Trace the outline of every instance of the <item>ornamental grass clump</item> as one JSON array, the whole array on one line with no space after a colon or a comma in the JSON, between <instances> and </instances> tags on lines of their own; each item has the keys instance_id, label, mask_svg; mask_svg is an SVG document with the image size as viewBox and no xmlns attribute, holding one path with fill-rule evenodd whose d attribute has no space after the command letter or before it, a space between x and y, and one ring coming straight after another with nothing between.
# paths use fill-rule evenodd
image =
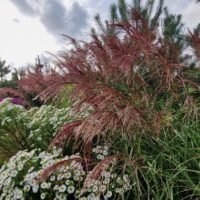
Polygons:
<instances>
[{"instance_id":1,"label":"ornamental grass clump","mask_svg":"<svg viewBox=\"0 0 200 200\"><path fill-rule=\"evenodd\" d=\"M73 106L75 111L86 110L92 106L91 112L77 121L67 124L56 136L52 141L50 146L56 145L61 146L70 140L75 138L78 143L82 143L85 149L100 137L106 140L118 133L123 137L134 137L138 134L150 134L153 136L159 136L163 128L171 127L173 120L174 109L178 109L183 106L191 90L198 91L199 87L197 80L187 73L188 67L184 65L184 61L177 52L177 48L171 48L176 43L170 43L159 31L158 26L151 26L142 12L134 7L130 7L127 11L127 15L126 20L107 21L105 27L106 29L99 34L93 30L91 34L91 40L87 42L77 41L69 37L73 46L72 50L65 51L60 53L55 61L56 70L50 72L40 80L47 88L39 92L42 99L50 99L56 96L68 84L73 85L71 96L71 100L74 102ZM27 87L31 86L34 81L34 74L27 75L21 83ZM169 56L173 54L173 59ZM112 33L108 32L112 29Z\"/></svg>"}]
</instances>

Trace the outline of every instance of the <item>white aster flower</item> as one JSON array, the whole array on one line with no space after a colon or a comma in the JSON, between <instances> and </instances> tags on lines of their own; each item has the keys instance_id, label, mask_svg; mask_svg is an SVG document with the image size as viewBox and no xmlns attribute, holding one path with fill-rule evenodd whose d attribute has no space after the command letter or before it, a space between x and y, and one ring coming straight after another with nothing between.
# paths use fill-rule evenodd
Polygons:
<instances>
[{"instance_id":1,"label":"white aster flower","mask_svg":"<svg viewBox=\"0 0 200 200\"><path fill-rule=\"evenodd\" d=\"M55 181L56 177L55 176L51 176L50 179L50 181Z\"/></svg>"},{"instance_id":2,"label":"white aster flower","mask_svg":"<svg viewBox=\"0 0 200 200\"><path fill-rule=\"evenodd\" d=\"M108 151L104 150L103 151L103 155L106 156L108 155Z\"/></svg>"},{"instance_id":3,"label":"white aster flower","mask_svg":"<svg viewBox=\"0 0 200 200\"><path fill-rule=\"evenodd\" d=\"M105 185L101 185L99 189L100 191L104 193L106 190L106 186Z\"/></svg>"},{"instance_id":4,"label":"white aster flower","mask_svg":"<svg viewBox=\"0 0 200 200\"><path fill-rule=\"evenodd\" d=\"M39 188L39 185L34 185L32 188L33 193L37 193Z\"/></svg>"},{"instance_id":5,"label":"white aster flower","mask_svg":"<svg viewBox=\"0 0 200 200\"><path fill-rule=\"evenodd\" d=\"M110 178L104 178L106 179L102 182L105 184L108 184L110 182Z\"/></svg>"},{"instance_id":6,"label":"white aster flower","mask_svg":"<svg viewBox=\"0 0 200 200\"><path fill-rule=\"evenodd\" d=\"M79 176L75 176L72 178L76 181L80 180L79 179Z\"/></svg>"},{"instance_id":7,"label":"white aster flower","mask_svg":"<svg viewBox=\"0 0 200 200\"><path fill-rule=\"evenodd\" d=\"M41 199L45 199L46 195L46 193L41 193L40 197Z\"/></svg>"},{"instance_id":8,"label":"white aster flower","mask_svg":"<svg viewBox=\"0 0 200 200\"><path fill-rule=\"evenodd\" d=\"M98 191L98 186L96 185L94 185L92 189L94 193Z\"/></svg>"},{"instance_id":9,"label":"white aster flower","mask_svg":"<svg viewBox=\"0 0 200 200\"><path fill-rule=\"evenodd\" d=\"M25 185L24 187L24 191L27 192L29 192L30 188L30 185Z\"/></svg>"},{"instance_id":10,"label":"white aster flower","mask_svg":"<svg viewBox=\"0 0 200 200\"><path fill-rule=\"evenodd\" d=\"M59 192L61 192L61 193L66 191L66 186L65 185L61 185L59 188Z\"/></svg>"},{"instance_id":11,"label":"white aster flower","mask_svg":"<svg viewBox=\"0 0 200 200\"><path fill-rule=\"evenodd\" d=\"M23 192L22 191L18 189L16 192L16 197L17 199L21 199L23 194Z\"/></svg>"},{"instance_id":12,"label":"white aster flower","mask_svg":"<svg viewBox=\"0 0 200 200\"><path fill-rule=\"evenodd\" d=\"M70 185L70 180L66 180L65 183L66 185Z\"/></svg>"},{"instance_id":13,"label":"white aster flower","mask_svg":"<svg viewBox=\"0 0 200 200\"><path fill-rule=\"evenodd\" d=\"M67 192L70 194L74 193L75 189L74 186L70 186L67 188Z\"/></svg>"},{"instance_id":14,"label":"white aster flower","mask_svg":"<svg viewBox=\"0 0 200 200\"><path fill-rule=\"evenodd\" d=\"M112 196L112 192L110 191L109 190L106 194L106 197L110 198Z\"/></svg>"},{"instance_id":15,"label":"white aster flower","mask_svg":"<svg viewBox=\"0 0 200 200\"><path fill-rule=\"evenodd\" d=\"M48 188L48 184L45 182L44 181L41 185L41 188L44 189Z\"/></svg>"},{"instance_id":16,"label":"white aster flower","mask_svg":"<svg viewBox=\"0 0 200 200\"><path fill-rule=\"evenodd\" d=\"M71 173L69 172L65 174L67 175L64 177L69 178L71 177Z\"/></svg>"}]
</instances>

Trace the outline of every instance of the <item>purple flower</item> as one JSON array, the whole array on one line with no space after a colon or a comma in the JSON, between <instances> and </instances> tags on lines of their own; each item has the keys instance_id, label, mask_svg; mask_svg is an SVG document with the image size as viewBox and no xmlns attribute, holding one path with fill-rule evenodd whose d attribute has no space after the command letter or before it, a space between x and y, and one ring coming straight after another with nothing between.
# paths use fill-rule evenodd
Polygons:
<instances>
[{"instance_id":1,"label":"purple flower","mask_svg":"<svg viewBox=\"0 0 200 200\"><path fill-rule=\"evenodd\" d=\"M18 105L23 105L23 100L19 98L12 98L11 103Z\"/></svg>"},{"instance_id":2,"label":"purple flower","mask_svg":"<svg viewBox=\"0 0 200 200\"><path fill-rule=\"evenodd\" d=\"M23 106L23 99L19 98L11 98L11 101L10 101L12 104L21 105ZM1 102L5 99L7 98L0 98L0 102Z\"/></svg>"}]
</instances>

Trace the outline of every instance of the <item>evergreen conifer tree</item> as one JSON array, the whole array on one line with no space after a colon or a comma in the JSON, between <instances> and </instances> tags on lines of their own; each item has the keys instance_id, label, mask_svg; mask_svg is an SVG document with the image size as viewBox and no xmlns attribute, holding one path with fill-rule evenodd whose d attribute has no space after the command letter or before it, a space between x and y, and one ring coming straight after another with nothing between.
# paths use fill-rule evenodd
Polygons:
<instances>
[{"instance_id":1,"label":"evergreen conifer tree","mask_svg":"<svg viewBox=\"0 0 200 200\"><path fill-rule=\"evenodd\" d=\"M8 66L6 66L6 61L5 60L1 60L0 58L0 82L2 82L5 75L8 75L6 74L10 73L10 67Z\"/></svg>"}]
</instances>

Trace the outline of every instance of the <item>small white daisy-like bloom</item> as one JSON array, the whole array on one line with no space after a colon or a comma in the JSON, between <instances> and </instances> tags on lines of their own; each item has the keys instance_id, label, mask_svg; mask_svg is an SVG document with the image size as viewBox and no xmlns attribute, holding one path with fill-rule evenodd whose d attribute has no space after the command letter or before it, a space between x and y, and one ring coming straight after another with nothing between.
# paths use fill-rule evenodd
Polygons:
<instances>
[{"instance_id":1,"label":"small white daisy-like bloom","mask_svg":"<svg viewBox=\"0 0 200 200\"><path fill-rule=\"evenodd\" d=\"M59 188L59 192L61 192L61 193L66 191L66 186L65 185L61 185Z\"/></svg>"},{"instance_id":2,"label":"small white daisy-like bloom","mask_svg":"<svg viewBox=\"0 0 200 200\"><path fill-rule=\"evenodd\" d=\"M101 150L103 148L101 146L97 146L96 148L97 150Z\"/></svg>"},{"instance_id":3,"label":"small white daisy-like bloom","mask_svg":"<svg viewBox=\"0 0 200 200\"><path fill-rule=\"evenodd\" d=\"M113 174L111 174L111 178L116 178L117 176L115 173Z\"/></svg>"},{"instance_id":4,"label":"small white daisy-like bloom","mask_svg":"<svg viewBox=\"0 0 200 200\"><path fill-rule=\"evenodd\" d=\"M50 179L50 181L53 181L51 182L55 181L56 177L55 176L51 176Z\"/></svg>"},{"instance_id":5,"label":"small white daisy-like bloom","mask_svg":"<svg viewBox=\"0 0 200 200\"><path fill-rule=\"evenodd\" d=\"M109 184L110 182L110 178L104 178L106 179L102 182L105 184Z\"/></svg>"},{"instance_id":6,"label":"small white daisy-like bloom","mask_svg":"<svg viewBox=\"0 0 200 200\"><path fill-rule=\"evenodd\" d=\"M108 198L112 197L112 192L110 191L109 190L106 194L107 199Z\"/></svg>"},{"instance_id":7,"label":"small white daisy-like bloom","mask_svg":"<svg viewBox=\"0 0 200 200\"><path fill-rule=\"evenodd\" d=\"M104 150L103 151L103 155L106 156L108 155L108 151Z\"/></svg>"},{"instance_id":8,"label":"small white daisy-like bloom","mask_svg":"<svg viewBox=\"0 0 200 200\"><path fill-rule=\"evenodd\" d=\"M63 179L62 175L60 173L57 177L57 180L60 181Z\"/></svg>"},{"instance_id":9,"label":"small white daisy-like bloom","mask_svg":"<svg viewBox=\"0 0 200 200\"><path fill-rule=\"evenodd\" d=\"M71 173L70 172L66 173L66 176L65 176L67 179L71 177Z\"/></svg>"},{"instance_id":10,"label":"small white daisy-like bloom","mask_svg":"<svg viewBox=\"0 0 200 200\"><path fill-rule=\"evenodd\" d=\"M100 154L98 154L97 157L98 160L103 160L104 158L105 157Z\"/></svg>"},{"instance_id":11,"label":"small white daisy-like bloom","mask_svg":"<svg viewBox=\"0 0 200 200\"><path fill-rule=\"evenodd\" d=\"M75 189L75 187L74 186L70 186L67 188L67 192L70 194L74 193Z\"/></svg>"},{"instance_id":12,"label":"small white daisy-like bloom","mask_svg":"<svg viewBox=\"0 0 200 200\"><path fill-rule=\"evenodd\" d=\"M41 193L40 197L41 199L45 199L46 195L46 193Z\"/></svg>"},{"instance_id":13,"label":"small white daisy-like bloom","mask_svg":"<svg viewBox=\"0 0 200 200\"><path fill-rule=\"evenodd\" d=\"M26 182L29 182L31 186L37 185L36 182L37 181L33 179L29 181Z\"/></svg>"},{"instance_id":14,"label":"small white daisy-like bloom","mask_svg":"<svg viewBox=\"0 0 200 200\"><path fill-rule=\"evenodd\" d=\"M66 185L70 185L70 180L66 180L65 183Z\"/></svg>"},{"instance_id":15,"label":"small white daisy-like bloom","mask_svg":"<svg viewBox=\"0 0 200 200\"><path fill-rule=\"evenodd\" d=\"M23 194L23 192L22 191L18 189L16 192L16 197L17 199L21 199Z\"/></svg>"},{"instance_id":16,"label":"small white daisy-like bloom","mask_svg":"<svg viewBox=\"0 0 200 200\"><path fill-rule=\"evenodd\" d=\"M25 181L30 182L32 178L31 178L30 174L27 174L25 177Z\"/></svg>"},{"instance_id":17,"label":"small white daisy-like bloom","mask_svg":"<svg viewBox=\"0 0 200 200\"><path fill-rule=\"evenodd\" d=\"M81 174L79 170L74 170L74 174L77 176L79 176Z\"/></svg>"},{"instance_id":18,"label":"small white daisy-like bloom","mask_svg":"<svg viewBox=\"0 0 200 200\"><path fill-rule=\"evenodd\" d=\"M33 193L37 193L39 188L39 185L34 185L32 188Z\"/></svg>"},{"instance_id":19,"label":"small white daisy-like bloom","mask_svg":"<svg viewBox=\"0 0 200 200\"><path fill-rule=\"evenodd\" d=\"M106 186L105 185L101 185L99 189L100 191L104 193L106 190Z\"/></svg>"},{"instance_id":20,"label":"small white daisy-like bloom","mask_svg":"<svg viewBox=\"0 0 200 200\"><path fill-rule=\"evenodd\" d=\"M31 188L30 185L26 185L25 184L24 189L25 192L29 192L30 188Z\"/></svg>"},{"instance_id":21,"label":"small white daisy-like bloom","mask_svg":"<svg viewBox=\"0 0 200 200\"><path fill-rule=\"evenodd\" d=\"M94 180L93 184L98 185L102 183L98 180Z\"/></svg>"},{"instance_id":22,"label":"small white daisy-like bloom","mask_svg":"<svg viewBox=\"0 0 200 200\"><path fill-rule=\"evenodd\" d=\"M41 188L44 189L48 188L48 184L45 182L44 181L41 185Z\"/></svg>"},{"instance_id":23,"label":"small white daisy-like bloom","mask_svg":"<svg viewBox=\"0 0 200 200\"><path fill-rule=\"evenodd\" d=\"M81 192L80 190L76 190L75 194L77 195L75 196L79 196Z\"/></svg>"},{"instance_id":24,"label":"small white daisy-like bloom","mask_svg":"<svg viewBox=\"0 0 200 200\"><path fill-rule=\"evenodd\" d=\"M98 190L98 186L96 185L94 185L92 189L94 191L92 192L97 192Z\"/></svg>"},{"instance_id":25,"label":"small white daisy-like bloom","mask_svg":"<svg viewBox=\"0 0 200 200\"><path fill-rule=\"evenodd\" d=\"M96 148L93 148L92 151L94 153L98 153Z\"/></svg>"},{"instance_id":26,"label":"small white daisy-like bloom","mask_svg":"<svg viewBox=\"0 0 200 200\"><path fill-rule=\"evenodd\" d=\"M79 179L79 176L75 176L72 178L76 181L80 180Z\"/></svg>"}]
</instances>

